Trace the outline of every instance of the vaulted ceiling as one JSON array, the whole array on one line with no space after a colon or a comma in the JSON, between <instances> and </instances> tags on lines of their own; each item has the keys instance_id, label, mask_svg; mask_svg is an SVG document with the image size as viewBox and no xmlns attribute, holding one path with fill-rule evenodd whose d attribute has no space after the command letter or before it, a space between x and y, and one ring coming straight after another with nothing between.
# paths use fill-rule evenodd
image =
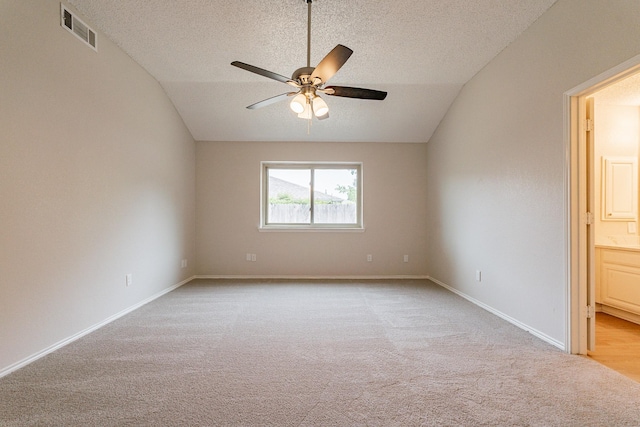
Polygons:
<instances>
[{"instance_id":1,"label":"vaulted ceiling","mask_svg":"<svg viewBox=\"0 0 640 427\"><path fill-rule=\"evenodd\" d=\"M388 91L385 101L362 100L323 95L330 109L330 119L321 121L299 119L289 108L287 100L252 111L244 107L266 98L291 91L292 87L229 65L234 59L289 77L296 69L306 65L307 33L307 0L126 0L68 0L81 17L112 40L159 81L196 140L209 141L326 141L427 142L464 84L547 10L557 0L314 0L312 6L311 65L315 66L336 44L343 44L355 52L330 81L331 85L353 86Z\"/></svg>"}]
</instances>

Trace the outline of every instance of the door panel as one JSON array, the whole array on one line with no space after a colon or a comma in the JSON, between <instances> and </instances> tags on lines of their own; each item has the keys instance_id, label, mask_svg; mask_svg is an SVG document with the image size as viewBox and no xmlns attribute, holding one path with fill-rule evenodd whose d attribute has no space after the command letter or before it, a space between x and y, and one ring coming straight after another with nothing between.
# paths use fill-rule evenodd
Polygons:
<instances>
[{"instance_id":1,"label":"door panel","mask_svg":"<svg viewBox=\"0 0 640 427\"><path fill-rule=\"evenodd\" d=\"M587 226L587 305L591 307L591 317L587 317L587 350L591 351L595 351L595 328L596 284L595 233L595 221L591 221L591 224ZM587 206L588 212L595 213L595 188L594 181L595 171L594 167L595 139L594 125L585 127L586 134L587 172ZM587 121L593 124L595 123L594 110L594 102L593 98L587 98L586 105L586 109Z\"/></svg>"}]
</instances>

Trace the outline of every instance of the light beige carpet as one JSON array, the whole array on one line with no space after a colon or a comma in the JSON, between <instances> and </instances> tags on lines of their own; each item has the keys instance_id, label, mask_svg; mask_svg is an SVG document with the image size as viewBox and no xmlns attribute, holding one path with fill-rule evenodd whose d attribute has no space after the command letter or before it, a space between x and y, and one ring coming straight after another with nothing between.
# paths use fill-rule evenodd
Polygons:
<instances>
[{"instance_id":1,"label":"light beige carpet","mask_svg":"<svg viewBox=\"0 0 640 427\"><path fill-rule=\"evenodd\" d=\"M428 281L302 283L275 281L267 282L195 281L0 380L0 426L139 426L217 425L232 426L441 426L640 426L640 384L586 358L568 355Z\"/></svg>"}]
</instances>

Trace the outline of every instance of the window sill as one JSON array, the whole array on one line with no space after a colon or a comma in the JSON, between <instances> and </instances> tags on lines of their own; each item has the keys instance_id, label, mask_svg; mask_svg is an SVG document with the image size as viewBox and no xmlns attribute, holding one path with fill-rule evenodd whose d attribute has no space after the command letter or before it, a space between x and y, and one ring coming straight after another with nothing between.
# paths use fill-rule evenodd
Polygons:
<instances>
[{"instance_id":1,"label":"window sill","mask_svg":"<svg viewBox=\"0 0 640 427\"><path fill-rule=\"evenodd\" d=\"M366 228L362 227L316 227L294 226L262 226L258 228L259 232L339 232L364 232Z\"/></svg>"}]
</instances>

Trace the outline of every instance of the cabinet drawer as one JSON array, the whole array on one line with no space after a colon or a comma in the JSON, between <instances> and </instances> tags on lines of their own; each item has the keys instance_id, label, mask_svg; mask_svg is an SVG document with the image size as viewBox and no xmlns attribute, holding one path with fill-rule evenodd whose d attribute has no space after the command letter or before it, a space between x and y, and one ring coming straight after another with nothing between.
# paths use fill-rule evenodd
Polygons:
<instances>
[{"instance_id":1,"label":"cabinet drawer","mask_svg":"<svg viewBox=\"0 0 640 427\"><path fill-rule=\"evenodd\" d=\"M609 263L619 265L637 266L640 267L640 252L619 250L601 249L600 252L600 262L605 263Z\"/></svg>"}]
</instances>

